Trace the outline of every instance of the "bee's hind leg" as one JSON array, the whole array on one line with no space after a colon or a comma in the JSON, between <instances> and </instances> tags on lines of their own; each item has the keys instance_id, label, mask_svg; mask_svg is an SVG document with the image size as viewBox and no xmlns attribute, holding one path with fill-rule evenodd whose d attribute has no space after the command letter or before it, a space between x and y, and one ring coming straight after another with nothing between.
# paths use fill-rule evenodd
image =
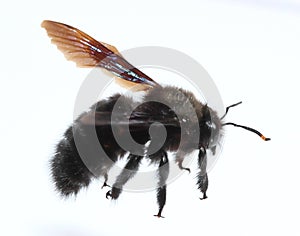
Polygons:
<instances>
[{"instance_id":1,"label":"bee's hind leg","mask_svg":"<svg viewBox=\"0 0 300 236\"><path fill-rule=\"evenodd\" d=\"M106 198L117 199L120 195L122 191L123 187L137 172L139 168L140 163L143 157L141 156L130 154L128 158L129 159L127 163L122 171L118 176L115 183L113 185L111 190L106 193Z\"/></svg>"}]
</instances>

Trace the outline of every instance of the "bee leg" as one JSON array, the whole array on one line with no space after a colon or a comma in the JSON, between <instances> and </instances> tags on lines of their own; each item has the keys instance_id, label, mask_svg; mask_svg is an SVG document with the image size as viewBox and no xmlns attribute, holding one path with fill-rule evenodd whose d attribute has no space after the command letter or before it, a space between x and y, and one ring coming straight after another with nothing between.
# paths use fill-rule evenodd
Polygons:
<instances>
[{"instance_id":1,"label":"bee leg","mask_svg":"<svg viewBox=\"0 0 300 236\"><path fill-rule=\"evenodd\" d=\"M117 199L121 193L123 187L128 181L130 179L137 173L140 163L143 157L131 154L130 154L128 158L129 159L125 167L122 171L118 176L115 183L113 185L111 190L106 193L106 198L111 197L111 199Z\"/></svg>"},{"instance_id":2,"label":"bee leg","mask_svg":"<svg viewBox=\"0 0 300 236\"><path fill-rule=\"evenodd\" d=\"M107 184L108 176L106 172L104 175L105 180L101 188L102 189L105 187L111 187Z\"/></svg>"},{"instance_id":3,"label":"bee leg","mask_svg":"<svg viewBox=\"0 0 300 236\"><path fill-rule=\"evenodd\" d=\"M182 170L185 170L189 172L190 174L191 172L190 168L187 168L182 166L183 160L179 160L181 161L177 161L179 162L177 163L179 168Z\"/></svg>"},{"instance_id":4,"label":"bee leg","mask_svg":"<svg viewBox=\"0 0 300 236\"><path fill-rule=\"evenodd\" d=\"M198 188L203 194L203 197L199 199L201 200L206 199L207 197L206 192L208 188L208 176L206 171L207 163L207 159L206 150L204 147L200 147L199 153L198 156L198 165L200 170L197 176L198 180L197 182Z\"/></svg>"},{"instance_id":5,"label":"bee leg","mask_svg":"<svg viewBox=\"0 0 300 236\"><path fill-rule=\"evenodd\" d=\"M176 158L176 162L179 168L179 169L187 171L190 173L191 172L190 168L183 167L183 164L182 166L184 159L185 153L184 153L180 151L178 152L177 153Z\"/></svg>"},{"instance_id":6,"label":"bee leg","mask_svg":"<svg viewBox=\"0 0 300 236\"><path fill-rule=\"evenodd\" d=\"M155 216L160 218L164 218L163 217L161 214L163 209L166 202L166 181L168 177L169 173L169 164L167 156L167 152L163 151L159 166L158 173L159 178L157 192L157 202L159 206L159 210L157 214L153 216Z\"/></svg>"}]
</instances>

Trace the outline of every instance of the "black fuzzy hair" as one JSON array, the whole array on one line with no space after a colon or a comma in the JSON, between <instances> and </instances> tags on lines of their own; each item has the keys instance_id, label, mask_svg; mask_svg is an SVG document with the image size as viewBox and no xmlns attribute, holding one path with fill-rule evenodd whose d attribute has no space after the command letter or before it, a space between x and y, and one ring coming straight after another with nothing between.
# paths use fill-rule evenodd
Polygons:
<instances>
[{"instance_id":1,"label":"black fuzzy hair","mask_svg":"<svg viewBox=\"0 0 300 236\"><path fill-rule=\"evenodd\" d=\"M91 181L93 176L81 159L75 145L72 129L70 126L66 131L64 135L64 139L59 142L56 148L56 152L54 156L50 161L52 176L57 191L61 193L62 196L76 195L82 187L87 187Z\"/></svg>"}]
</instances>

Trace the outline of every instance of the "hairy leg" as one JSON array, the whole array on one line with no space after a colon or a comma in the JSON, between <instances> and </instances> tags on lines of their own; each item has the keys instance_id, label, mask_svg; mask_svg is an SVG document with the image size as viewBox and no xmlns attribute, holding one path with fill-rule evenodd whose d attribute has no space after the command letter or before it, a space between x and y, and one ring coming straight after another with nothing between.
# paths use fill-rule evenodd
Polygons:
<instances>
[{"instance_id":1,"label":"hairy leg","mask_svg":"<svg viewBox=\"0 0 300 236\"><path fill-rule=\"evenodd\" d=\"M117 178L115 183L113 185L111 190L106 193L106 198L111 197L111 199L117 199L121 193L124 185L137 173L140 163L143 157L131 154L130 154L128 158L128 161L125 167L122 171Z\"/></svg>"},{"instance_id":2,"label":"hairy leg","mask_svg":"<svg viewBox=\"0 0 300 236\"><path fill-rule=\"evenodd\" d=\"M203 147L201 147L199 151L198 158L198 165L200 170L197 176L197 181L198 189L203 193L203 197L199 199L201 199L202 200L207 198L206 192L208 188L208 176L206 170L207 164L207 160L206 149Z\"/></svg>"},{"instance_id":3,"label":"hairy leg","mask_svg":"<svg viewBox=\"0 0 300 236\"><path fill-rule=\"evenodd\" d=\"M168 177L169 173L169 164L167 154L164 150L160 155L161 155L161 158L158 171L158 176L159 178L157 192L157 201L159 208L159 210L157 214L153 216L159 217L163 217L162 216L161 214L163 209L166 202L166 181Z\"/></svg>"}]
</instances>

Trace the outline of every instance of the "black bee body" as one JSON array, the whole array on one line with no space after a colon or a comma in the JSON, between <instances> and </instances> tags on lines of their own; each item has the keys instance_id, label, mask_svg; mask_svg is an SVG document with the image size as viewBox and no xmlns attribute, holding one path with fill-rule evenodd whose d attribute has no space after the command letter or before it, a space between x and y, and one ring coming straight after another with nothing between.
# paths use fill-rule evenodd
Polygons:
<instances>
[{"instance_id":1,"label":"black bee body","mask_svg":"<svg viewBox=\"0 0 300 236\"><path fill-rule=\"evenodd\" d=\"M232 123L221 123L229 108L238 104L228 107L224 116L220 119L215 111L208 106L198 101L192 93L180 88L168 86L163 87L125 60L115 47L108 44L99 42L83 32L71 26L51 21L45 21L41 24L47 31L52 40L68 59L75 61L79 67L100 67L112 73L130 89L134 86L135 91L146 91L141 103L132 98L120 94L116 94L93 105L90 110L80 115L66 131L63 138L57 145L55 154L51 161L51 171L56 188L63 196L76 195L81 188L87 187L93 178L104 177L105 181L103 186L107 186L106 182L108 178L109 171L120 158L127 157L127 162L125 167L117 177L110 191L106 193L107 198L117 199L121 193L124 185L136 174L143 158L147 158L159 167L157 171L158 180L157 187L157 199L159 210L156 216L160 217L166 201L166 183L169 172L168 152L176 152L175 160L180 169L190 171L182 165L185 156L193 151L198 149L198 160L199 172L197 176L197 184L205 200L208 186L208 179L206 171L207 159L207 150L211 150L214 155L220 136L223 125L232 125L241 127L257 134L264 140L270 140L254 129ZM128 132L135 143L140 145L124 145L119 141L131 140L126 136ZM161 130L165 130L165 140L161 141ZM99 147L104 152L99 152Z\"/></svg>"},{"instance_id":2,"label":"black bee body","mask_svg":"<svg viewBox=\"0 0 300 236\"><path fill-rule=\"evenodd\" d=\"M193 94L187 91L173 87L168 86L164 88L160 87L155 87L147 92L144 98L147 102L140 102L140 106L132 98L116 94L105 100L100 101L91 107L90 111L82 114L65 133L63 138L57 146L55 156L51 161L52 173L57 190L64 195L77 194L81 187L87 187L90 182L93 178L102 176L106 179L109 170L117 160L127 154L127 150L123 150L116 141L111 125L95 125L98 140L111 162L102 157L94 156L89 133L93 127L85 120L94 111L99 114L107 113L111 115L116 102L121 105L121 113L125 114L131 111L129 125L132 137L136 142L144 145L151 140L148 128L154 123L162 120L173 121L172 126L166 126L166 130L167 134L165 142L159 151L147 156L147 147L145 146L146 151L145 156L139 156L130 154L127 156L128 162L125 168L131 170L131 175L122 176L122 172L111 189L106 195L114 199L118 198L122 190L123 185L131 178L133 177L138 168L142 158L148 158L154 163L158 164L160 167L168 164L167 152L172 151L177 151L180 142L183 142L182 152L176 158L179 168L189 170L181 165L185 155L195 150L195 141L192 132L196 130L200 126L200 138L197 146L205 151L209 146L210 140L218 139L217 137L211 138L212 131L208 123L212 121L210 114L215 114L208 106L204 105L195 98ZM188 103L192 104L197 116L186 131L189 139L184 140L180 140L181 134L180 122L178 120L178 114L189 119L189 116L191 107L181 105ZM84 140L85 145L90 152L90 157L86 157L87 161L93 161L93 171L88 169L79 154L74 139L74 135ZM165 202L164 198L166 189L165 183L168 175L168 167L164 168L159 168L161 180L159 181L157 197L161 210ZM203 173L198 175L199 188L205 195L207 188L207 180L206 173L203 169ZM148 125L142 128L138 125L135 125L135 121L142 121ZM121 139L123 125L116 125L118 133ZM221 129L221 123L215 116L215 126ZM164 104L173 104L173 108ZM202 184L204 178L206 183ZM130 127L130 122L134 125ZM177 113L173 112L177 109ZM157 100L161 102L154 102ZM155 119L159 117L158 121Z\"/></svg>"}]
</instances>

